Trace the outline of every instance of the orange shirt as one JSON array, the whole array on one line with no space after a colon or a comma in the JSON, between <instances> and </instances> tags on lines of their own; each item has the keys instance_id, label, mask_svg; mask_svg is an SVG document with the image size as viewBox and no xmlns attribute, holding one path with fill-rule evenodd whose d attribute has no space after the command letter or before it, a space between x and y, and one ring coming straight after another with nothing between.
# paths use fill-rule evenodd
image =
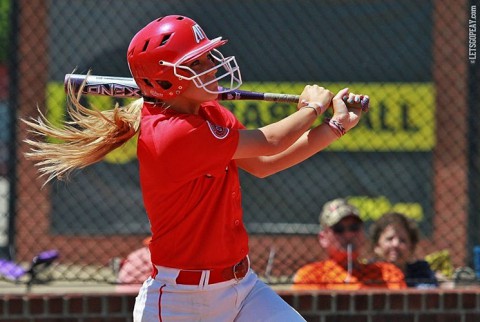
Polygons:
<instances>
[{"instance_id":1,"label":"orange shirt","mask_svg":"<svg viewBox=\"0 0 480 322\"><path fill-rule=\"evenodd\" d=\"M331 259L308 264L300 268L294 276L294 284L313 284L319 287L329 289L345 289L350 290L370 288L378 288L399 289L406 288L403 272L393 264L384 262L366 263L355 262L350 277L346 268Z\"/></svg>"}]
</instances>

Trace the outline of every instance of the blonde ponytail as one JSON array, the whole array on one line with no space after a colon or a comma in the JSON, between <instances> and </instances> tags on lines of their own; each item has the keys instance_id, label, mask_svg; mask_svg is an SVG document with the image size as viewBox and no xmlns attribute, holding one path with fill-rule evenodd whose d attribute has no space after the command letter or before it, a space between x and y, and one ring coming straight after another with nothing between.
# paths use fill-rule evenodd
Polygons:
<instances>
[{"instance_id":1,"label":"blonde ponytail","mask_svg":"<svg viewBox=\"0 0 480 322\"><path fill-rule=\"evenodd\" d=\"M23 120L29 127L29 132L42 137L42 141L35 141L27 138L24 142L31 146L31 150L25 154L26 158L33 160L41 173L41 176L48 176L47 182L55 178L63 180L75 169L80 169L100 161L110 152L127 142L137 133L140 125L141 109L143 105L143 99L139 99L126 106L120 107L117 103L112 110L101 111L84 107L80 102L81 93L75 96L72 86L68 85L67 112L71 120L64 123L63 128L57 128L40 111L37 119ZM55 139L58 143L44 141L47 137Z\"/></svg>"}]
</instances>

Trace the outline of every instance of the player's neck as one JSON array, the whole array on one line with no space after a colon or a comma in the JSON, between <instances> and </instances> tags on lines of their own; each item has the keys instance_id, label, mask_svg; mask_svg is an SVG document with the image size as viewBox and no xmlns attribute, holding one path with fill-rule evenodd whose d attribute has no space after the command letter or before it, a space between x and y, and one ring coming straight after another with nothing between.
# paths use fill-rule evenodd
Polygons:
<instances>
[{"instance_id":1,"label":"player's neck","mask_svg":"<svg viewBox=\"0 0 480 322\"><path fill-rule=\"evenodd\" d=\"M185 99L181 97L178 97L173 99L166 102L170 109L183 114L193 114L197 115L201 104L201 102Z\"/></svg>"}]
</instances>

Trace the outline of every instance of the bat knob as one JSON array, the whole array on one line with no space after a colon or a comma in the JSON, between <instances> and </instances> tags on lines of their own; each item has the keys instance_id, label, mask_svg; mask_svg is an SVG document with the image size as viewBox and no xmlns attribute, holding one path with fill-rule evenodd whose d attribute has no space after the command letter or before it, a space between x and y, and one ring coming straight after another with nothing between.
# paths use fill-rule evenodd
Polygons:
<instances>
[{"instance_id":1,"label":"bat knob","mask_svg":"<svg viewBox=\"0 0 480 322\"><path fill-rule=\"evenodd\" d=\"M369 99L368 97L364 97L360 102L360 107L361 105L362 112L368 112L369 108ZM347 97L346 95L342 97L342 100L346 103L348 107L356 107L352 105L348 102L348 95Z\"/></svg>"},{"instance_id":2,"label":"bat knob","mask_svg":"<svg viewBox=\"0 0 480 322\"><path fill-rule=\"evenodd\" d=\"M361 100L362 112L368 112L369 108L369 98L367 97L365 97Z\"/></svg>"}]
</instances>

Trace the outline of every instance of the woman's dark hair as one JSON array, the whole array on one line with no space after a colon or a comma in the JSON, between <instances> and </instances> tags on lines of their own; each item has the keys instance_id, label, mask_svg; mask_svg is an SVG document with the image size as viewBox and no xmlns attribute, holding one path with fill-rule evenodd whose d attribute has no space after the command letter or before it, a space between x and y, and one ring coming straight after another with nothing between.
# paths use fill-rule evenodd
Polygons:
<instances>
[{"instance_id":1,"label":"woman's dark hair","mask_svg":"<svg viewBox=\"0 0 480 322\"><path fill-rule=\"evenodd\" d=\"M417 225L415 221L407 217L403 214L395 212L390 212L385 214L371 225L370 230L370 237L372 241L373 248L378 242L381 235L386 228L391 225L404 228L407 233L410 240L412 246L412 250L414 250L419 241L419 231Z\"/></svg>"}]
</instances>

